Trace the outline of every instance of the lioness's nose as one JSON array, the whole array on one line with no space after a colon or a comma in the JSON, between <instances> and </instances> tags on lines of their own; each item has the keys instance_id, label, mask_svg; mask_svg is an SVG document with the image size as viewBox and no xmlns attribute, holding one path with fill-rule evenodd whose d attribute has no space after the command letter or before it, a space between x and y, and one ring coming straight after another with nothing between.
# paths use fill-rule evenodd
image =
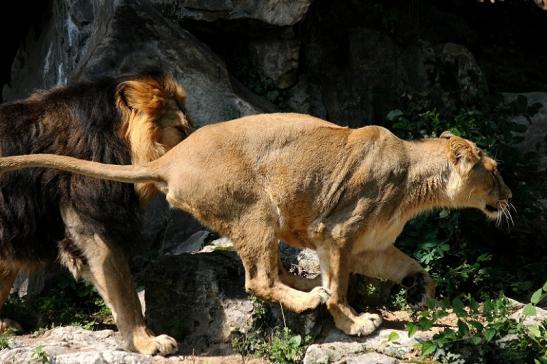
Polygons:
<instances>
[{"instance_id":1,"label":"lioness's nose","mask_svg":"<svg viewBox=\"0 0 547 364\"><path fill-rule=\"evenodd\" d=\"M510 189L508 188L506 188L505 195L506 199L509 200L512 198L512 193Z\"/></svg>"}]
</instances>

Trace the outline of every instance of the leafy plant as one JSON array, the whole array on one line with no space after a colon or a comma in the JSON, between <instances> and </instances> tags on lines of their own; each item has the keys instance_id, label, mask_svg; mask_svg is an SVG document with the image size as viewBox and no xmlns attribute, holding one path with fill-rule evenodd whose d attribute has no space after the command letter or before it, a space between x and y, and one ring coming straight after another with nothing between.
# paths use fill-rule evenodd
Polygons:
<instances>
[{"instance_id":1,"label":"leafy plant","mask_svg":"<svg viewBox=\"0 0 547 364\"><path fill-rule=\"evenodd\" d=\"M305 350L311 341L311 337L302 337L301 335L293 333L283 320L282 326L273 318L270 305L254 297L251 298L254 306L253 317L253 327L246 333L238 331L233 334L231 340L232 349L244 356L251 355L267 358L275 363L283 364L300 363L304 356Z\"/></svg>"},{"instance_id":2,"label":"leafy plant","mask_svg":"<svg viewBox=\"0 0 547 364\"><path fill-rule=\"evenodd\" d=\"M8 330L8 332L1 332L0 335L0 350L2 350L10 347L11 343L11 334Z\"/></svg>"},{"instance_id":3,"label":"leafy plant","mask_svg":"<svg viewBox=\"0 0 547 364\"><path fill-rule=\"evenodd\" d=\"M44 350L42 345L40 345L32 349L32 358L38 360L40 363L44 364L48 364L52 363L52 361Z\"/></svg>"},{"instance_id":4,"label":"leafy plant","mask_svg":"<svg viewBox=\"0 0 547 364\"><path fill-rule=\"evenodd\" d=\"M275 330L272 336L271 343L271 351L269 357L275 363L299 363L303 359L306 346L301 336L293 334L289 328L285 326L281 329Z\"/></svg>"},{"instance_id":5,"label":"leafy plant","mask_svg":"<svg viewBox=\"0 0 547 364\"><path fill-rule=\"evenodd\" d=\"M409 323L406 328L410 337L418 330L428 330L440 319L452 312L457 316L457 329L447 328L420 344L421 353L423 357L430 356L434 354L441 358L451 355L455 355L467 361L480 362L543 363L547 362L547 319L538 324L526 325L523 319L536 314L535 305L547 296L547 282L532 295L531 302L524 307L522 316L518 320L510 317L513 308L509 301L503 295L495 299L487 300L480 304L468 294L463 300L459 297L441 302L432 301L428 303L428 309L421 312L416 323Z\"/></svg>"},{"instance_id":6,"label":"leafy plant","mask_svg":"<svg viewBox=\"0 0 547 364\"><path fill-rule=\"evenodd\" d=\"M10 297L4 308L6 316L12 318L28 327L41 328L47 328L60 325L69 325L78 326L88 329L111 327L113 322L110 311L92 285L82 282L76 282L71 277L62 275L38 297L28 300L23 300L17 297Z\"/></svg>"}]
</instances>

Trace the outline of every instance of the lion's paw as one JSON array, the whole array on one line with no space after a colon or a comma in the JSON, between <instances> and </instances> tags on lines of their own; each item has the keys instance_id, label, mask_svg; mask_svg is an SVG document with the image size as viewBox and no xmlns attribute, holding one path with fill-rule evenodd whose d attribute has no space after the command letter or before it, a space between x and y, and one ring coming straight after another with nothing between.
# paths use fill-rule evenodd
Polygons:
<instances>
[{"instance_id":1,"label":"lion's paw","mask_svg":"<svg viewBox=\"0 0 547 364\"><path fill-rule=\"evenodd\" d=\"M177 341L173 338L167 335L159 335L154 338L154 340L157 346L159 354L164 355L170 354L175 352L177 350L178 346Z\"/></svg>"},{"instance_id":2,"label":"lion's paw","mask_svg":"<svg viewBox=\"0 0 547 364\"><path fill-rule=\"evenodd\" d=\"M166 355L171 354L177 351L178 346L176 340L168 335L161 335L157 336L149 336L145 338L142 337L134 342L135 349L142 354L151 355L158 354L162 355Z\"/></svg>"},{"instance_id":3,"label":"lion's paw","mask_svg":"<svg viewBox=\"0 0 547 364\"><path fill-rule=\"evenodd\" d=\"M375 331L381 324L382 320L381 316L377 314L363 313L357 317L351 325L349 335L364 336L368 335Z\"/></svg>"}]
</instances>

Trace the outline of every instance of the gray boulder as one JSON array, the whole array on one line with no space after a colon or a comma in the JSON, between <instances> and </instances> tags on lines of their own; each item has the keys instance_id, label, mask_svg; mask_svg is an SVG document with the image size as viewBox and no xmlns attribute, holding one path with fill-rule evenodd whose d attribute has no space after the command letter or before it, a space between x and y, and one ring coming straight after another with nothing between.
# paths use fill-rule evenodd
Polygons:
<instances>
[{"instance_id":1,"label":"gray boulder","mask_svg":"<svg viewBox=\"0 0 547 364\"><path fill-rule=\"evenodd\" d=\"M142 0L118 0L98 3L75 0L57 0L52 2L50 16L42 23L31 30L17 53L12 69L11 84L3 89L4 100L11 100L28 96L35 88L45 88L73 81L137 72L152 66L171 71L177 80L183 84L188 91L188 111L197 126L213 122L264 111L264 104L257 106L254 102L262 103L259 99L249 100L240 96L233 86L224 63L205 46L190 34L165 18L147 2Z\"/></svg>"},{"instance_id":2,"label":"gray boulder","mask_svg":"<svg viewBox=\"0 0 547 364\"><path fill-rule=\"evenodd\" d=\"M528 105L539 104L541 105L536 114L531 116L530 120L523 116L517 116L512 121L528 126L527 129L523 135L523 141L515 146L524 153L529 152L535 152L539 154L540 160L540 169L543 170L547 169L547 141L546 137L547 133L547 93L543 92L530 92L528 93L505 93L504 95L505 101L509 103L515 101L519 96L523 96L526 98Z\"/></svg>"},{"instance_id":3,"label":"gray boulder","mask_svg":"<svg viewBox=\"0 0 547 364\"><path fill-rule=\"evenodd\" d=\"M243 268L235 253L216 252L201 254L185 254L159 257L146 271L145 288L146 316L150 326L153 330L171 335L181 341L184 346L183 350L190 352L205 352L211 346L229 341L230 334L236 330L246 331L251 327L253 304L245 298Z\"/></svg>"},{"instance_id":4,"label":"gray boulder","mask_svg":"<svg viewBox=\"0 0 547 364\"><path fill-rule=\"evenodd\" d=\"M8 347L0 351L0 363L13 364L42 364L46 363L65 364L173 364L196 363L225 364L234 364L241 363L242 357L233 353L230 349L214 356L202 357L191 355L180 356L172 355L168 357L144 355L126 351L121 345L121 336L111 330L90 331L77 327L58 327L39 334L35 334L23 336L15 336L10 338ZM245 362L256 364L264 364L264 360L249 358Z\"/></svg>"},{"instance_id":5,"label":"gray boulder","mask_svg":"<svg viewBox=\"0 0 547 364\"><path fill-rule=\"evenodd\" d=\"M397 43L385 32L358 26L350 30L344 38L348 45L347 49L343 49L327 35L320 32L312 32L303 52L309 80L321 86L323 102L329 119L339 124L357 127L373 123L381 123L389 111L398 108L406 96L415 97L427 93L435 108L445 110L464 105L487 94L488 90L485 78L473 55L464 46L453 43L444 43L434 46L424 42L420 44L405 47Z\"/></svg>"},{"instance_id":6,"label":"gray boulder","mask_svg":"<svg viewBox=\"0 0 547 364\"><path fill-rule=\"evenodd\" d=\"M252 41L249 45L251 59L254 65L264 82L271 81L278 89L286 89L294 85L298 79L297 75L300 45L299 41L293 39L283 40L260 40Z\"/></svg>"},{"instance_id":7,"label":"gray boulder","mask_svg":"<svg viewBox=\"0 0 547 364\"><path fill-rule=\"evenodd\" d=\"M160 10L165 16L178 20L189 19L210 22L220 20L248 19L255 20L268 24L278 26L290 26L295 24L301 20L307 12L312 0L265 0L261 1L239 0L207 0L203 1L191 0L152 0L153 5Z\"/></svg>"}]
</instances>

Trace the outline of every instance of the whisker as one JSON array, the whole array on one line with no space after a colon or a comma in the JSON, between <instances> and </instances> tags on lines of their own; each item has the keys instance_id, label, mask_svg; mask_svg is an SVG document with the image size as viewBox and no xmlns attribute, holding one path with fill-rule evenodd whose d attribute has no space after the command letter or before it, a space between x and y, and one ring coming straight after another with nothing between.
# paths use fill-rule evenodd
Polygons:
<instances>
[{"instance_id":1,"label":"whisker","mask_svg":"<svg viewBox=\"0 0 547 364\"><path fill-rule=\"evenodd\" d=\"M507 229L509 232L511 228L510 221L511 221L508 215L508 210L504 207L502 210L502 212L505 218Z\"/></svg>"},{"instance_id":2,"label":"whisker","mask_svg":"<svg viewBox=\"0 0 547 364\"><path fill-rule=\"evenodd\" d=\"M513 218L509 209L507 209L507 213L511 221L513 227L514 225L515 227L515 223L513 219Z\"/></svg>"},{"instance_id":3,"label":"whisker","mask_svg":"<svg viewBox=\"0 0 547 364\"><path fill-rule=\"evenodd\" d=\"M498 227L499 228L501 224L501 211L498 211L497 213L496 220L496 224L495 222L496 227Z\"/></svg>"},{"instance_id":4,"label":"whisker","mask_svg":"<svg viewBox=\"0 0 547 364\"><path fill-rule=\"evenodd\" d=\"M510 208L512 208L515 213L516 214L518 215L517 209L516 208L513 204L509 202L508 204Z\"/></svg>"}]
</instances>

